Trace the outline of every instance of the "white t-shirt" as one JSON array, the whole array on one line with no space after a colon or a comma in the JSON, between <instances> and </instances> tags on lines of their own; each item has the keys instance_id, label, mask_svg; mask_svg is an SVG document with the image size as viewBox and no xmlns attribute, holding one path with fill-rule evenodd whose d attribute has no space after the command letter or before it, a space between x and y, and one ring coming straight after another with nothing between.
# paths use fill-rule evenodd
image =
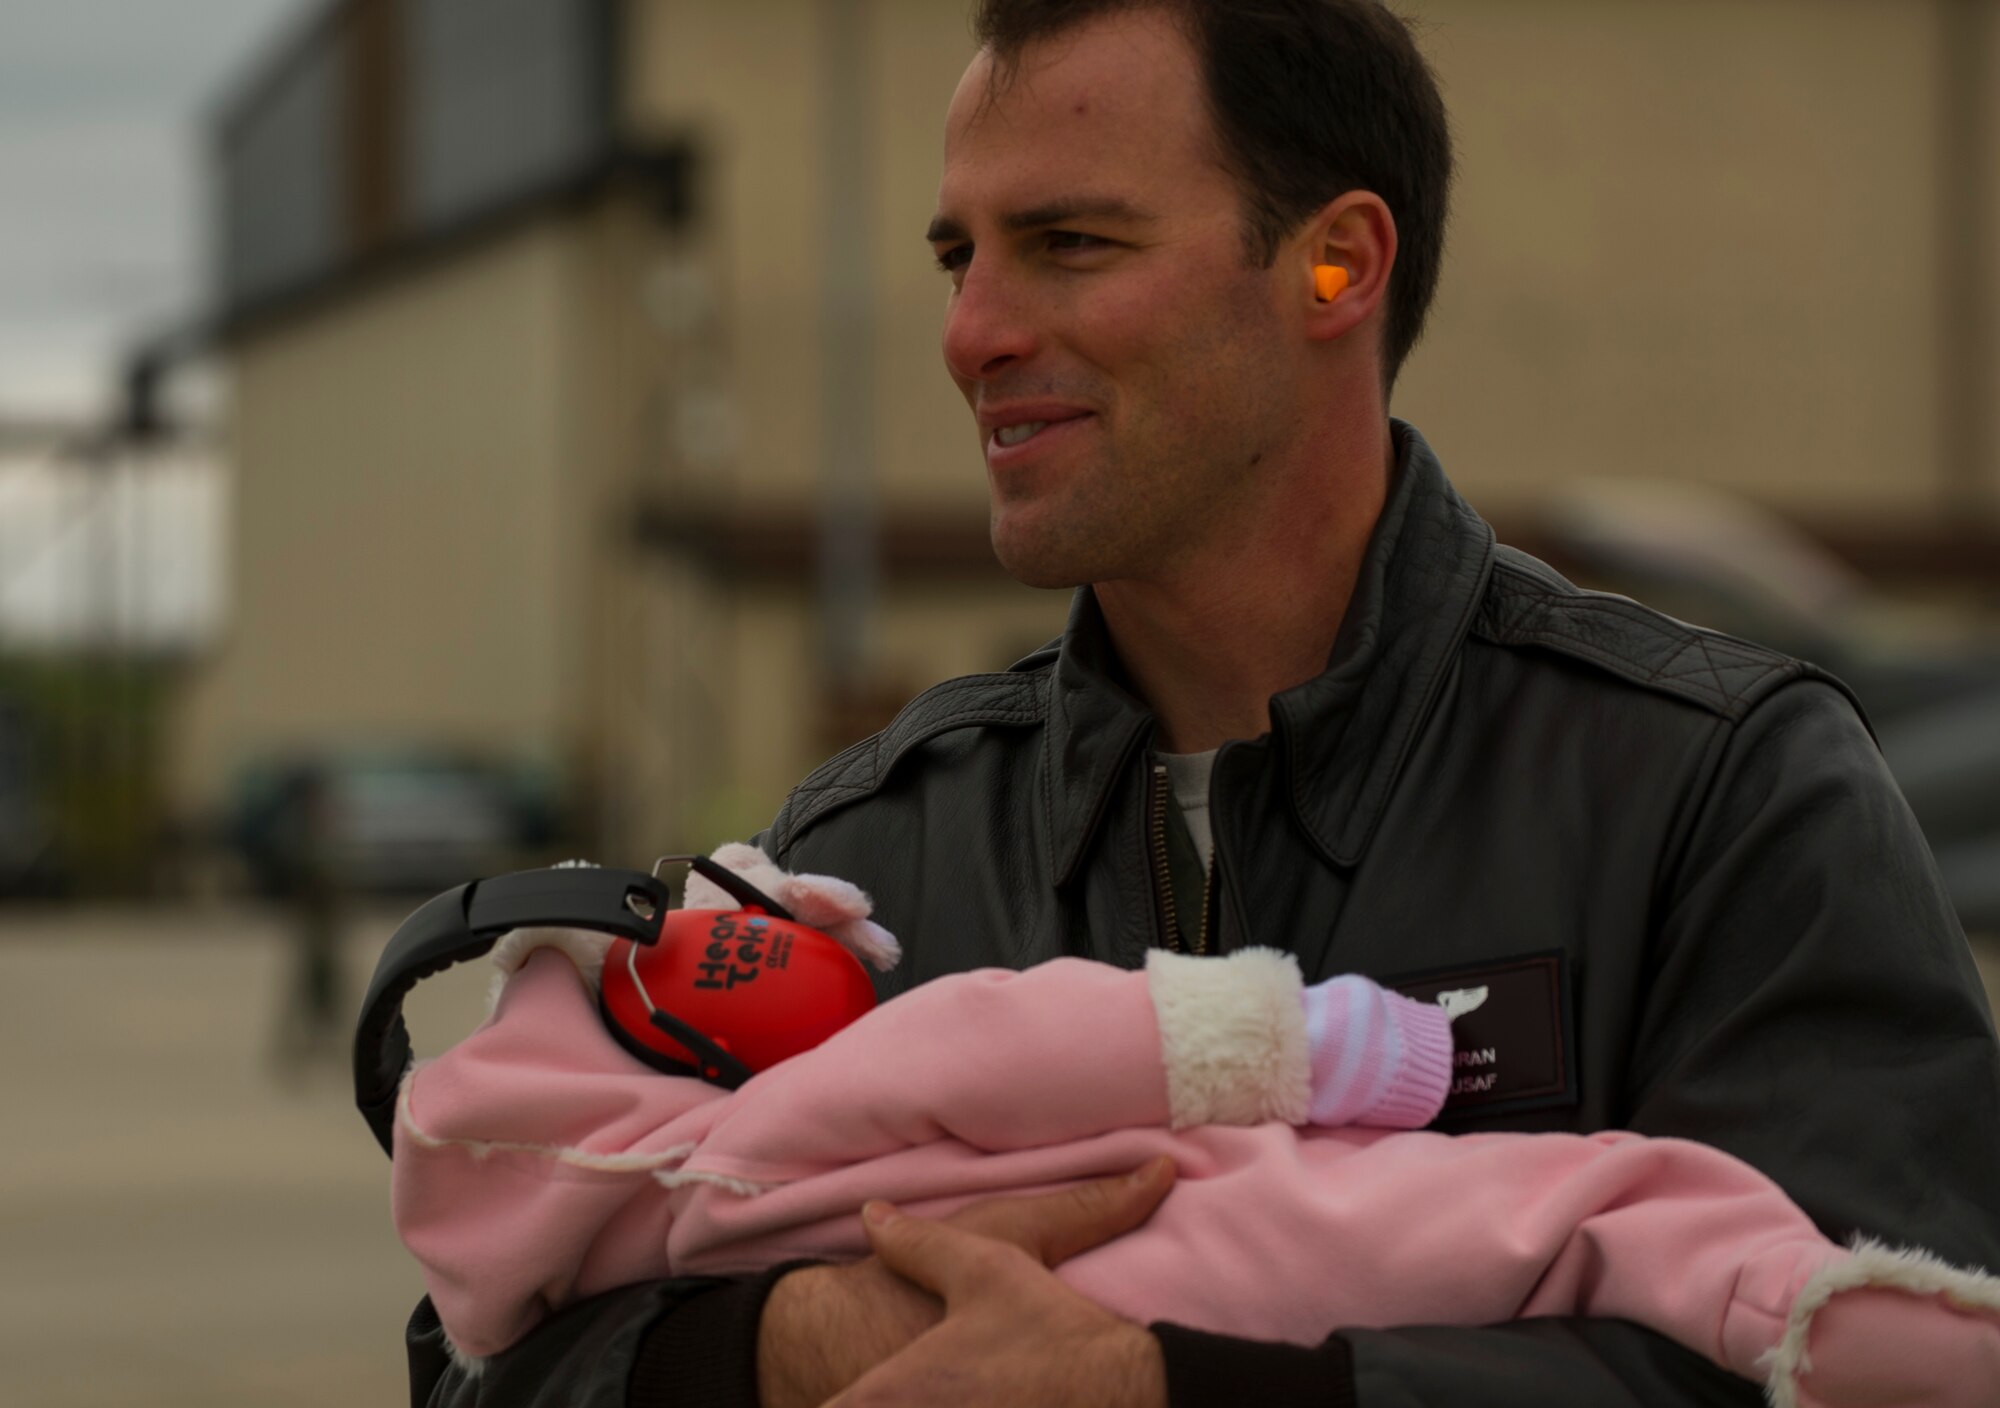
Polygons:
<instances>
[{"instance_id":1,"label":"white t-shirt","mask_svg":"<svg viewBox=\"0 0 2000 1408\"><path fill-rule=\"evenodd\" d=\"M1210 776L1218 750L1190 754L1157 753L1158 760L1166 767L1174 799L1201 858L1204 868L1212 864L1213 844L1208 805Z\"/></svg>"}]
</instances>

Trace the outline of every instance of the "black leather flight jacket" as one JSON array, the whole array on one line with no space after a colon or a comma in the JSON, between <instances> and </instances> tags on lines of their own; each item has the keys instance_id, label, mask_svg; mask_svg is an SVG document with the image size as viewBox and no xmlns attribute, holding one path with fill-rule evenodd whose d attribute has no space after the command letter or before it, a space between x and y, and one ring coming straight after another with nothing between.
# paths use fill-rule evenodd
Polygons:
<instances>
[{"instance_id":1,"label":"black leather flight jacket","mask_svg":"<svg viewBox=\"0 0 2000 1408\"><path fill-rule=\"evenodd\" d=\"M1274 698L1269 735L1223 746L1210 781L1215 854L1210 950L1262 943L1296 952L1308 982L1355 970L1426 998L1443 987L1487 987L1487 1003L1458 1027L1461 1071L1439 1128L1455 1132L1629 1129L1713 1144L1767 1172L1836 1240L1857 1232L2000 1268L2000 1049L1968 950L1923 841L1851 698L1817 668L1572 585L1544 565L1504 546L1451 488L1422 437L1397 423L1398 471L1326 672ZM1080 955L1132 968L1169 939L1149 755L1153 719L1121 681L1093 595L1081 590L1063 638L1003 673L948 681L914 700L886 731L833 758L793 791L763 842L787 866L855 879L906 951L883 996L946 973ZM1175 1408L1212 1403L1558 1408L1562 1405L1759 1404L1760 1390L1646 1329L1613 1320L1543 1319L1491 1327L1346 1330L1312 1351L1160 1328ZM754 1329L769 1276L751 1282L671 1281L603 1296L552 1321L473 1383L445 1370L422 1308L410 1342L420 1404L754 1404ZM1343 1275L1340 1248L1326 1248L1327 1275Z\"/></svg>"}]
</instances>

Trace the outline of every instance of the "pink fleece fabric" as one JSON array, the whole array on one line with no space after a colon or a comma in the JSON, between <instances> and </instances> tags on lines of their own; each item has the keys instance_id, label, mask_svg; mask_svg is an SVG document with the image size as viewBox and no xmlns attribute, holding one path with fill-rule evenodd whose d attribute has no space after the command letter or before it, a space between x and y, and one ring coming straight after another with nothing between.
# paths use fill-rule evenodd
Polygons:
<instances>
[{"instance_id":1,"label":"pink fleece fabric","mask_svg":"<svg viewBox=\"0 0 2000 1408\"><path fill-rule=\"evenodd\" d=\"M888 1003L825 1043L730 1092L645 1069L605 1035L590 993L565 956L542 950L513 977L484 1028L406 1080L394 1158L394 1215L454 1344L473 1356L502 1350L558 1306L613 1286L670 1274L752 1271L792 1257L850 1258L866 1253L857 1209L874 1197L934 1216L986 1195L1046 1190L1134 1168L1159 1152L1177 1159L1180 1182L1143 1229L1067 1262L1058 1273L1082 1293L1141 1323L1162 1318L1225 1333L1311 1344L1342 1327L1487 1323L1541 1315L1611 1316L1641 1322L1753 1380L1808 1278L1847 1259L1768 1178L1707 1146L1625 1133L1469 1136L1270 1124L1171 1131L1159 1031L1144 975L1077 960L940 979ZM1994 1403L1993 1380L1961 1377L1963 1368L2000 1361L2000 1315L1957 1311L1932 1297L1871 1290L1836 1297L1815 1322L1804 1403L1850 1408L1897 1401L1951 1408ZM1860 1294L1887 1297L1896 1316L1846 1312ZM1878 1394L1885 1372L1898 1399Z\"/></svg>"}]
</instances>

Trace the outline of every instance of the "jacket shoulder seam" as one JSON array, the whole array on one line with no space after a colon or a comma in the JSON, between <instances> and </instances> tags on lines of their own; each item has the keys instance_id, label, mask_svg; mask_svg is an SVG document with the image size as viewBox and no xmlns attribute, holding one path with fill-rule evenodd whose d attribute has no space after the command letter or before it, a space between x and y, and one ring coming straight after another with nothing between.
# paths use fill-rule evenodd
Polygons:
<instances>
[{"instance_id":1,"label":"jacket shoulder seam","mask_svg":"<svg viewBox=\"0 0 2000 1408\"><path fill-rule=\"evenodd\" d=\"M1495 644L1537 646L1589 662L1634 684L1678 697L1734 721L1779 684L1817 671L1804 662L1750 642L1678 621L1628 598L1579 589L1542 564L1512 549L1497 548L1493 574L1474 631Z\"/></svg>"},{"instance_id":2,"label":"jacket shoulder seam","mask_svg":"<svg viewBox=\"0 0 2000 1408\"><path fill-rule=\"evenodd\" d=\"M988 725L1013 726L1039 724L1045 719L1046 668L1028 672L963 676L934 685L906 705L886 728L836 754L793 788L771 830L780 852L826 812L877 790L901 758L911 750L943 734L964 728Z\"/></svg>"}]
</instances>

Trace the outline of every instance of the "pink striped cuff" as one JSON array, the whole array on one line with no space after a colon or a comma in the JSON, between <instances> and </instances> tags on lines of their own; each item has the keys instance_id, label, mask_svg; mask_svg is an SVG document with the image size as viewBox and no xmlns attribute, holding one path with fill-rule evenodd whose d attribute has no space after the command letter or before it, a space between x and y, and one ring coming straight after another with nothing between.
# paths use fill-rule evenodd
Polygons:
<instances>
[{"instance_id":1,"label":"pink striped cuff","mask_svg":"<svg viewBox=\"0 0 2000 1408\"><path fill-rule=\"evenodd\" d=\"M1436 1117L1448 1091L1453 1050L1449 1018L1440 1007L1406 998L1357 975L1344 975L1301 990L1311 1076L1310 1122L1323 1126L1360 1125L1389 1128L1420 1128Z\"/></svg>"}]
</instances>

